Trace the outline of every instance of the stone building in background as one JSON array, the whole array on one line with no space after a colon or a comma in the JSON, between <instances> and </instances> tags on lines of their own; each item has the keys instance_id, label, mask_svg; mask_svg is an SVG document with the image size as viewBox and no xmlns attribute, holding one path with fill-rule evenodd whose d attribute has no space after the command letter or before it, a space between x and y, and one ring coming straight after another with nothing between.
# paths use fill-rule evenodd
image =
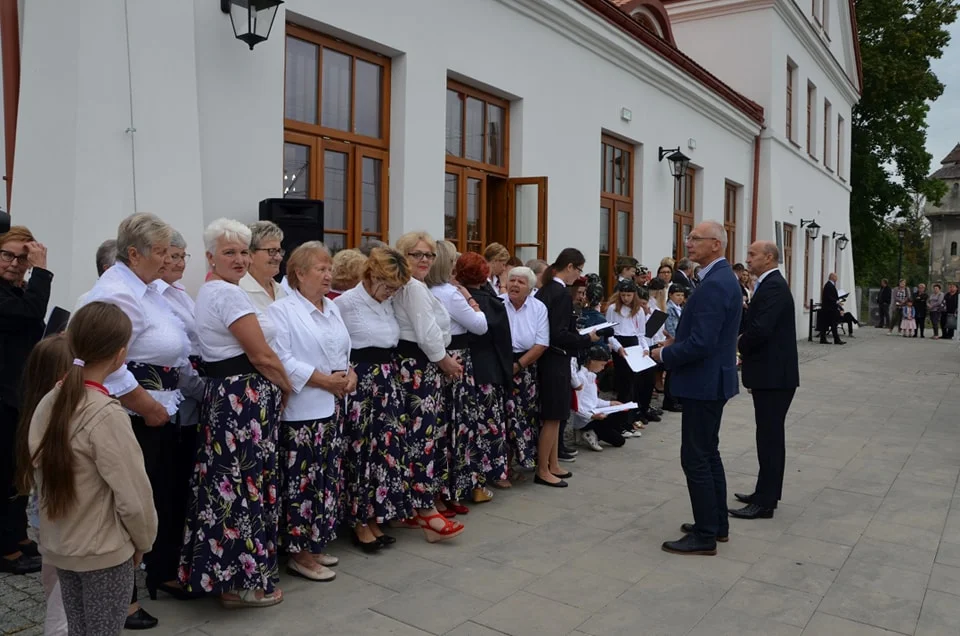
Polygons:
<instances>
[{"instance_id":1,"label":"stone building in background","mask_svg":"<svg viewBox=\"0 0 960 636\"><path fill-rule=\"evenodd\" d=\"M942 167L931 176L942 180L948 185L948 192L937 205L927 203L923 213L931 223L930 262L931 281L954 282L960 280L960 255L958 255L958 244L960 244L960 143L941 161Z\"/></svg>"}]
</instances>

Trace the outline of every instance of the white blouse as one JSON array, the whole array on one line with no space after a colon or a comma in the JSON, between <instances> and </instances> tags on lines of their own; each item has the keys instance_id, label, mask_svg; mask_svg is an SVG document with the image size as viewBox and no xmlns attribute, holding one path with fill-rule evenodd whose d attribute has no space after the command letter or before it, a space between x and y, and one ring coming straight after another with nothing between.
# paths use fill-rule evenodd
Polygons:
<instances>
[{"instance_id":1,"label":"white blouse","mask_svg":"<svg viewBox=\"0 0 960 636\"><path fill-rule=\"evenodd\" d=\"M451 321L450 330L451 335L460 335L468 332L478 335L486 334L488 327L485 314L481 311L475 311L461 292L453 284L446 283L430 288L431 293L441 302L448 313Z\"/></svg>"},{"instance_id":2,"label":"white blouse","mask_svg":"<svg viewBox=\"0 0 960 636\"><path fill-rule=\"evenodd\" d=\"M86 297L86 303L98 301L114 304L124 311L131 321L133 329L127 350L127 362L132 361L166 367L183 367L189 365L190 343L185 325L172 311L155 287L146 284L123 263L118 262L101 276ZM125 365L106 378L104 385L113 396L121 396L131 392L139 385Z\"/></svg>"},{"instance_id":3,"label":"white blouse","mask_svg":"<svg viewBox=\"0 0 960 636\"><path fill-rule=\"evenodd\" d=\"M265 312L268 307L274 302L289 295L282 285L271 279L270 282L274 296L272 299L269 294L248 271L239 282L239 287L249 295L251 301L256 309L260 312Z\"/></svg>"},{"instance_id":4,"label":"white blouse","mask_svg":"<svg viewBox=\"0 0 960 636\"><path fill-rule=\"evenodd\" d=\"M334 300L350 336L352 348L357 349L372 347L393 349L397 346L400 336L400 330L394 311L393 298L380 303L370 296L361 282L355 287L345 292Z\"/></svg>"},{"instance_id":5,"label":"white blouse","mask_svg":"<svg viewBox=\"0 0 960 636\"><path fill-rule=\"evenodd\" d=\"M277 327L276 351L290 379L294 393L290 397L281 417L285 421L306 421L330 417L334 414L336 396L323 389L307 384L314 371L328 375L336 371L346 371L349 367L351 340L338 308L330 299L323 299L323 312L294 289L291 295L277 301L268 308L269 322Z\"/></svg>"},{"instance_id":6,"label":"white blouse","mask_svg":"<svg viewBox=\"0 0 960 636\"><path fill-rule=\"evenodd\" d=\"M267 342L273 349L277 333L268 321L260 320L260 316L248 295L238 286L222 280L212 280L201 286L196 301L196 323L200 347L201 356L205 362L216 362L236 357L245 353L241 344L228 328L237 320L249 314L256 314Z\"/></svg>"},{"instance_id":7,"label":"white blouse","mask_svg":"<svg viewBox=\"0 0 960 636\"><path fill-rule=\"evenodd\" d=\"M168 304L172 312L184 323L191 346L190 355L199 355L199 341L196 330L195 313L195 302L180 283L169 284L159 279L151 283Z\"/></svg>"},{"instance_id":8,"label":"white blouse","mask_svg":"<svg viewBox=\"0 0 960 636\"><path fill-rule=\"evenodd\" d=\"M646 314L641 308L636 315L631 316L629 307L624 306L617 313L615 304L611 304L608 308L605 317L608 322L614 323L614 332L615 336L637 337L644 350L648 350L647 340L645 336ZM608 343L613 352L618 352L623 346L613 337L609 337Z\"/></svg>"},{"instance_id":9,"label":"white blouse","mask_svg":"<svg viewBox=\"0 0 960 636\"><path fill-rule=\"evenodd\" d=\"M548 312L546 307L543 303L532 296L528 296L518 311L514 306L506 293L499 297L504 300L511 332L514 353L522 353L537 345L549 346L549 331Z\"/></svg>"},{"instance_id":10,"label":"white blouse","mask_svg":"<svg viewBox=\"0 0 960 636\"><path fill-rule=\"evenodd\" d=\"M416 343L431 362L438 362L446 356L446 347L451 343L451 323L450 316L442 303L431 293L424 283L412 277L409 282L397 292L393 299L397 322L400 329L400 339Z\"/></svg>"}]
</instances>

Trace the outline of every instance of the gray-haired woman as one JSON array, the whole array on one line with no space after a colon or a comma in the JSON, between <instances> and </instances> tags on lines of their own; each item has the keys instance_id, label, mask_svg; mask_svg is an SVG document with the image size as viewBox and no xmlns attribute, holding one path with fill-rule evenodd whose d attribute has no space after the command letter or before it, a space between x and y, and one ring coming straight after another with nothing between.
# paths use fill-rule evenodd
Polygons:
<instances>
[{"instance_id":1,"label":"gray-haired woman","mask_svg":"<svg viewBox=\"0 0 960 636\"><path fill-rule=\"evenodd\" d=\"M262 313L275 301L286 296L287 292L276 280L285 251L281 246L284 236L283 232L275 223L268 221L259 221L248 225L251 233L250 246L250 260L248 272L240 281L239 285L249 296L257 310Z\"/></svg>"}]
</instances>

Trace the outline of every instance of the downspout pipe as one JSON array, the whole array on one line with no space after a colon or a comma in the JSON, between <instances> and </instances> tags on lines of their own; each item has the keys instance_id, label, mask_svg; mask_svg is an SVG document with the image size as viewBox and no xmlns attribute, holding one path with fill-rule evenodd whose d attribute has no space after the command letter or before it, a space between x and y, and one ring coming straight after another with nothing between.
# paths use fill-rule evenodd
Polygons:
<instances>
[{"instance_id":1,"label":"downspout pipe","mask_svg":"<svg viewBox=\"0 0 960 636\"><path fill-rule=\"evenodd\" d=\"M6 184L6 208L10 210L12 193L20 82L20 37L18 0L0 0L0 55L2 59L3 107L4 115L5 159L6 173L4 177Z\"/></svg>"}]
</instances>

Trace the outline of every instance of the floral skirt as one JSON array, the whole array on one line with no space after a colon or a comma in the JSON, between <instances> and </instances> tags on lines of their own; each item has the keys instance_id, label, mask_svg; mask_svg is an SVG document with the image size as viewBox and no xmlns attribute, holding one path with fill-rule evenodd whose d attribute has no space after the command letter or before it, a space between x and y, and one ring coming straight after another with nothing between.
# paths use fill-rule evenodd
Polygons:
<instances>
[{"instance_id":1,"label":"floral skirt","mask_svg":"<svg viewBox=\"0 0 960 636\"><path fill-rule=\"evenodd\" d=\"M345 505L344 510L344 521L350 527L373 520L379 524L391 519L411 518L413 514L407 489L404 441L405 429L408 419L404 412L404 399L397 366L394 362L376 363L358 362L353 365L359 379L356 391L349 396L345 424L346 450L344 456Z\"/></svg>"},{"instance_id":2,"label":"floral skirt","mask_svg":"<svg viewBox=\"0 0 960 636\"><path fill-rule=\"evenodd\" d=\"M480 416L477 426L477 444L480 455L480 466L483 483L490 483L507 478L507 444L506 423L504 401L504 390L502 386L490 384L482 384L477 386L480 411Z\"/></svg>"},{"instance_id":3,"label":"floral skirt","mask_svg":"<svg viewBox=\"0 0 960 636\"><path fill-rule=\"evenodd\" d=\"M446 439L446 428L443 410L443 376L436 364L417 357L398 356L401 383L405 397L405 414L408 419L405 431L405 443L409 492L413 507L417 509L428 509L434 506L435 495L443 495L448 478Z\"/></svg>"},{"instance_id":4,"label":"floral skirt","mask_svg":"<svg viewBox=\"0 0 960 636\"><path fill-rule=\"evenodd\" d=\"M247 374L220 379L208 377L200 417L197 457L192 479L178 577L188 591L220 594L234 590L261 589L271 592L278 581L277 548L279 514L277 457L278 425L282 395L278 387L259 374Z\"/></svg>"},{"instance_id":5,"label":"floral skirt","mask_svg":"<svg viewBox=\"0 0 960 636\"><path fill-rule=\"evenodd\" d=\"M317 554L322 552L327 543L336 538L336 528L342 517L342 493L343 419L338 400L335 414L323 419L304 421L281 421L280 426L280 457L283 468L281 494L283 515L280 529L281 543L289 554L305 551Z\"/></svg>"},{"instance_id":6,"label":"floral skirt","mask_svg":"<svg viewBox=\"0 0 960 636\"><path fill-rule=\"evenodd\" d=\"M535 363L523 369L513 378L513 386L505 401L505 405L508 443L513 453L515 463L524 468L534 468L537 460L537 447L539 432L539 417L537 381L537 367Z\"/></svg>"},{"instance_id":7,"label":"floral skirt","mask_svg":"<svg viewBox=\"0 0 960 636\"><path fill-rule=\"evenodd\" d=\"M461 360L465 373L459 378L444 380L445 406L445 417L447 422L449 479L443 495L450 500L459 501L470 495L473 489L479 486L482 480L479 450L477 446L477 425L482 416L478 400L477 389L475 385L473 364L469 349L448 350L450 355Z\"/></svg>"}]
</instances>

